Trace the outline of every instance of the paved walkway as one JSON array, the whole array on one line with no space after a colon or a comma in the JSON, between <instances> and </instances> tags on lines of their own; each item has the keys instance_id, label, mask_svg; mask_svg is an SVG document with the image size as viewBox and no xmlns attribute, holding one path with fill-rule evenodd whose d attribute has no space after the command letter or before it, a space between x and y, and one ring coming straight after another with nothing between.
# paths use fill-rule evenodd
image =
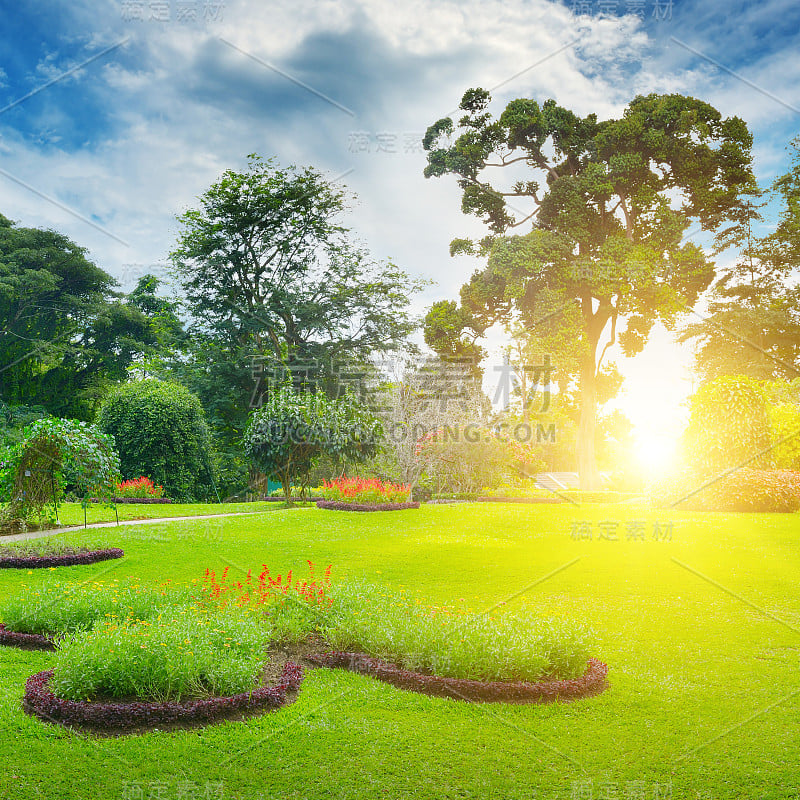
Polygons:
<instances>
[{"instance_id":1,"label":"paved walkway","mask_svg":"<svg viewBox=\"0 0 800 800\"><path fill-rule=\"evenodd\" d=\"M85 528L83 525L61 527L40 531L35 531L7 536L0 536L0 544L11 542L42 538L64 533L90 529L104 528L133 525L164 523L179 521L211 519L257 515L271 512L266 510L249 512L229 512L221 514L182 516L129 520L88 524ZM297 509L304 508L298 505Z\"/></svg>"}]
</instances>

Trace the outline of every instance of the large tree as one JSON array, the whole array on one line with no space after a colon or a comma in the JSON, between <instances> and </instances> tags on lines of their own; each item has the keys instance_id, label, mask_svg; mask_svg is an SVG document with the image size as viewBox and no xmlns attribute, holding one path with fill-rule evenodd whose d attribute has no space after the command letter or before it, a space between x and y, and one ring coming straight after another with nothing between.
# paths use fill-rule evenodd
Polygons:
<instances>
[{"instance_id":1,"label":"large tree","mask_svg":"<svg viewBox=\"0 0 800 800\"><path fill-rule=\"evenodd\" d=\"M461 289L463 328L482 335L493 323L514 318L531 327L540 322L536 309L544 295L549 306L577 309L580 318L576 333L580 341L580 415L576 463L584 489L598 485L594 445L599 368L606 348L618 342L626 356L640 352L657 320L670 327L679 313L691 307L713 279L714 269L698 246L683 239L691 224L715 233L725 221L740 219L745 213L745 198L756 190L750 155L752 138L741 118L724 118L709 104L679 95L635 97L619 119L599 121L594 113L582 118L551 100L518 99L511 101L496 120L488 110L491 98L485 89L470 89L462 98L458 132L452 118L441 119L429 128L422 143L428 152L427 178L455 173L462 191L462 211L482 218L490 233L478 242L458 238L451 243L451 254L465 253L486 257L487 263ZM503 176L493 182L491 172Z\"/></svg>"},{"instance_id":2,"label":"large tree","mask_svg":"<svg viewBox=\"0 0 800 800\"><path fill-rule=\"evenodd\" d=\"M346 191L312 168L282 168L251 154L246 171L227 171L199 199L199 206L181 215L181 235L171 256L175 275L184 290L194 344L189 360L178 367L183 380L204 399L213 426L232 442L244 432L249 406L258 405L265 389L282 382L288 370L298 387L305 379L334 393L339 374L403 347L417 324L409 310L409 299L422 285L390 262L376 262L342 223L347 201Z\"/></svg>"},{"instance_id":3,"label":"large tree","mask_svg":"<svg viewBox=\"0 0 800 800\"><path fill-rule=\"evenodd\" d=\"M91 419L109 386L126 378L128 368L156 345L157 339L147 315L137 307L126 302L114 289L116 283L111 276L87 259L85 250L57 231L20 227L0 214L0 400L9 405L40 405L54 415Z\"/></svg>"}]
</instances>

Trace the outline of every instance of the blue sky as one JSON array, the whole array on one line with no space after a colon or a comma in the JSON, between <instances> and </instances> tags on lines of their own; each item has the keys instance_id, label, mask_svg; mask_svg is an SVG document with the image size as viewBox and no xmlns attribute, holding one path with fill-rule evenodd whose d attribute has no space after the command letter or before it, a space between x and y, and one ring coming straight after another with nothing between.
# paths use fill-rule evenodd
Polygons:
<instances>
[{"instance_id":1,"label":"blue sky","mask_svg":"<svg viewBox=\"0 0 800 800\"><path fill-rule=\"evenodd\" d=\"M261 2L192 0L74 0L70 3L30 2L5 12L0 48L0 212L23 224L57 228L88 249L90 256L129 289L141 273L161 271L177 233L175 219L225 168L241 168L249 152L275 157L280 163L313 164L344 183L358 196L349 221L374 254L436 281L421 303L453 296L478 263L447 255L452 237L481 233L480 223L459 213L459 190L451 179L425 181L419 139L429 123L453 111L466 87L494 87L495 109L516 97L553 98L581 114L617 115L636 93L679 91L709 101L725 115L741 115L755 134L755 167L765 185L788 165L786 144L800 132L800 5L794 0L747 2L708 0L591 0L584 2L534 0ZM643 355L620 365L629 382L620 403L641 428L663 423L663 414L690 390L689 353L674 346L666 333L657 333Z\"/></svg>"}]
</instances>

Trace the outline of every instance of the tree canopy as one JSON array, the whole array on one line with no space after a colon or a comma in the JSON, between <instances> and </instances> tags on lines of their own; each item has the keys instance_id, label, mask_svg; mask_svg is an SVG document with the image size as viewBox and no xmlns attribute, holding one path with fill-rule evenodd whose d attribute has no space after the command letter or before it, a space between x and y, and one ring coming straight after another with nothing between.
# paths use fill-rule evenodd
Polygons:
<instances>
[{"instance_id":1,"label":"tree canopy","mask_svg":"<svg viewBox=\"0 0 800 800\"><path fill-rule=\"evenodd\" d=\"M800 290L794 273L800 264L800 138L791 143L792 157L790 169L773 182L772 193L780 206L777 222L769 233L757 237L754 231L756 225L763 222L763 203L750 206L748 215L726 231L719 249L733 247L739 251L738 259L722 270L712 290L707 311L700 320L694 320L681 331L680 341L694 341L696 348L696 369L706 381L725 375L745 375L758 379L782 378L791 379L800 375Z\"/></svg>"},{"instance_id":2,"label":"tree canopy","mask_svg":"<svg viewBox=\"0 0 800 800\"><path fill-rule=\"evenodd\" d=\"M145 310L123 301L113 290L116 283L112 277L87 259L85 250L56 231L19 227L0 214L0 363L4 364L0 378L0 400L10 405L40 405L54 415L91 419L109 386L126 378L128 368L158 342Z\"/></svg>"},{"instance_id":3,"label":"tree canopy","mask_svg":"<svg viewBox=\"0 0 800 800\"><path fill-rule=\"evenodd\" d=\"M490 232L478 242L455 238L450 251L486 257L486 264L462 288L460 318L449 312L453 337L469 342L466 330L481 335L495 322L516 319L536 331L559 325L559 308L564 309L581 344L579 377L580 401L577 462L583 488L594 488L598 481L594 451L597 379L606 349L617 342L627 356L640 352L657 320L669 327L679 314L692 307L715 273L700 247L684 239L692 223L705 231L719 231L723 224L745 219L748 199L757 189L751 167L751 135L738 117L724 119L716 109L700 100L675 94L637 96L618 119L599 121L594 113L583 118L549 100L519 99L511 101L496 120L489 111L490 93L480 88L465 92L457 126L447 117L429 127L422 144L428 152L427 178L455 174L462 192L462 212L480 217ZM441 348L455 346L442 337ZM491 174L503 175L492 183Z\"/></svg>"},{"instance_id":4,"label":"tree canopy","mask_svg":"<svg viewBox=\"0 0 800 800\"><path fill-rule=\"evenodd\" d=\"M198 205L180 217L181 234L171 255L175 277L184 291L190 322L191 343L188 355L171 365L176 375L202 398L232 472L243 466L235 457L250 409L260 404L269 390L289 374L297 388L308 380L335 396L340 372L367 368L371 359L410 347L408 338L418 325L410 311L410 299L424 285L390 262L377 262L343 224L348 198L345 190L311 167L282 167L252 155L245 171L228 170L199 199Z\"/></svg>"}]
</instances>

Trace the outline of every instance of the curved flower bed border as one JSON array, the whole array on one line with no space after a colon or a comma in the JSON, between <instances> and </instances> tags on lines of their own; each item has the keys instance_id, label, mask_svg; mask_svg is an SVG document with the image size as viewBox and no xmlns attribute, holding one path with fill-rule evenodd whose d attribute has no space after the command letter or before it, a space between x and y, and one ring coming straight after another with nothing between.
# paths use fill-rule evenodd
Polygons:
<instances>
[{"instance_id":1,"label":"curved flower bed border","mask_svg":"<svg viewBox=\"0 0 800 800\"><path fill-rule=\"evenodd\" d=\"M378 504L368 504L348 503L337 501L320 500L315 504L318 508L334 510L361 512L384 511L390 511L408 509L417 509L421 506L419 502L392 503Z\"/></svg>"},{"instance_id":2,"label":"curved flower bed border","mask_svg":"<svg viewBox=\"0 0 800 800\"><path fill-rule=\"evenodd\" d=\"M60 555L56 554L37 556L0 556L0 568L12 568L23 569L46 568L63 566L84 565L124 557L124 551L119 548L106 549L79 553L71 553Z\"/></svg>"},{"instance_id":3,"label":"curved flower bed border","mask_svg":"<svg viewBox=\"0 0 800 800\"><path fill-rule=\"evenodd\" d=\"M278 708L286 703L288 692L298 690L303 680L303 667L290 661L285 666L279 680L272 686L261 686L251 692L224 697L213 697L201 700L157 702L136 701L130 702L108 702L72 701L56 697L49 687L49 681L53 674L52 670L39 672L29 677L26 683L23 705L25 711L45 721L63 725L101 730L127 730L177 724L187 725L211 722L245 712Z\"/></svg>"},{"instance_id":4,"label":"curved flower bed border","mask_svg":"<svg viewBox=\"0 0 800 800\"><path fill-rule=\"evenodd\" d=\"M48 637L38 634L25 633L7 630L4 624L0 623L0 645L11 646L17 647L22 649L37 650L55 650L54 642Z\"/></svg>"},{"instance_id":5,"label":"curved flower bed border","mask_svg":"<svg viewBox=\"0 0 800 800\"><path fill-rule=\"evenodd\" d=\"M536 683L484 681L433 676L404 669L388 662L359 653L331 652L307 656L310 663L318 666L344 669L373 677L403 689L429 695L478 702L541 703L584 698L599 694L607 688L608 665L594 658L588 659L586 672L578 679L545 681Z\"/></svg>"}]
</instances>

